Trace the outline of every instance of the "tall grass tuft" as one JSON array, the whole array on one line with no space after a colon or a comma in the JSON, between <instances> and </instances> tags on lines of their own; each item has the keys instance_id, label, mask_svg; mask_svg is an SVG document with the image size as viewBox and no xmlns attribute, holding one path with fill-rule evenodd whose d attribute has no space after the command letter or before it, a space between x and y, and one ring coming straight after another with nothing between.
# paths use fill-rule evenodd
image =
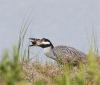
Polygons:
<instances>
[{"instance_id":1,"label":"tall grass tuft","mask_svg":"<svg viewBox=\"0 0 100 85\"><path fill-rule=\"evenodd\" d=\"M28 23L28 19L30 18L27 18L25 22L25 18L21 27L21 29L19 34L19 38L18 45L15 46L11 49L13 50L12 54L7 50L5 50L2 56L2 60L0 62L0 85L26 85L25 83L21 84L17 82L20 82L22 79L22 73L23 75L22 68L22 64L21 66L22 61L20 61L21 57L24 57L25 54L23 52L23 45L25 36L29 27L31 23L31 19ZM28 83L27 85L29 85Z\"/></svg>"},{"instance_id":2,"label":"tall grass tuft","mask_svg":"<svg viewBox=\"0 0 100 85\"><path fill-rule=\"evenodd\" d=\"M19 81L21 78L21 66L19 65L18 58L18 49L17 51L16 47L14 47L13 54L13 58L11 59L9 55L8 51L5 51L3 55L3 58L0 63L0 75L2 79L2 80L4 83L4 85L15 85L15 82Z\"/></svg>"}]
</instances>

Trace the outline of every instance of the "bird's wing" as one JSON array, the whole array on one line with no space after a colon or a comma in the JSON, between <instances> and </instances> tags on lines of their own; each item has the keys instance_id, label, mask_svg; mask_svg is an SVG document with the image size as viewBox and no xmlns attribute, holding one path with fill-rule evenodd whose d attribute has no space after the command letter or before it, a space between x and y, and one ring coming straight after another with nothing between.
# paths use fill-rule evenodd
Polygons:
<instances>
[{"instance_id":1,"label":"bird's wing","mask_svg":"<svg viewBox=\"0 0 100 85\"><path fill-rule=\"evenodd\" d=\"M76 49L71 47L63 46L56 46L53 50L54 53L57 58L58 59L59 59L66 62L68 61L69 63L69 61L78 60L86 58L86 56L83 52L79 51Z\"/></svg>"}]
</instances>

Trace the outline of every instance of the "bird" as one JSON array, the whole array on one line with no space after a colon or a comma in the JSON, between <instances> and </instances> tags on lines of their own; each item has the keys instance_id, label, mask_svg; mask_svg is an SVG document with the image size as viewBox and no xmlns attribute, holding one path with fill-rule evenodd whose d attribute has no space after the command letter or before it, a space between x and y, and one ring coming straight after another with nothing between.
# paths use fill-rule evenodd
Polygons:
<instances>
[{"instance_id":1,"label":"bird","mask_svg":"<svg viewBox=\"0 0 100 85\"><path fill-rule=\"evenodd\" d=\"M37 46L43 48L44 52L45 55L50 58L57 62L57 63L62 64L70 64L77 65L80 61L82 63L86 63L86 56L88 56L84 53L78 50L73 47L62 45L54 46L49 39L45 38L29 38L31 43L29 46L32 47L33 46Z\"/></svg>"}]
</instances>

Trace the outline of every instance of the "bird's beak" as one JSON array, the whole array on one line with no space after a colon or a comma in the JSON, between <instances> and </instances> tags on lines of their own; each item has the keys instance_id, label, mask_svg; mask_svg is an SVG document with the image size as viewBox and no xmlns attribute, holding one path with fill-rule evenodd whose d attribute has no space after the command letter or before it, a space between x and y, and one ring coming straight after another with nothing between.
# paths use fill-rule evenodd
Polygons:
<instances>
[{"instance_id":1,"label":"bird's beak","mask_svg":"<svg viewBox=\"0 0 100 85\"><path fill-rule=\"evenodd\" d=\"M35 38L29 38L30 41L35 41L37 39Z\"/></svg>"},{"instance_id":2,"label":"bird's beak","mask_svg":"<svg viewBox=\"0 0 100 85\"><path fill-rule=\"evenodd\" d=\"M31 43L32 44L28 46L30 47L37 45L36 44L36 38L29 38L29 39Z\"/></svg>"},{"instance_id":3,"label":"bird's beak","mask_svg":"<svg viewBox=\"0 0 100 85\"><path fill-rule=\"evenodd\" d=\"M29 45L30 47L35 46L41 45L40 44L41 39L33 38L29 38L31 43L31 45Z\"/></svg>"}]
</instances>

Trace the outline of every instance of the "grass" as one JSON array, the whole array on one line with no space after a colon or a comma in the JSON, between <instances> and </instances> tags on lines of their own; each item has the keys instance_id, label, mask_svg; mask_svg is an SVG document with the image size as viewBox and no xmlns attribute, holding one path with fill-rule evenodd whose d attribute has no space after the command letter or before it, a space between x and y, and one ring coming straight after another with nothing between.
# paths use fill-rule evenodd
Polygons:
<instances>
[{"instance_id":1,"label":"grass","mask_svg":"<svg viewBox=\"0 0 100 85\"><path fill-rule=\"evenodd\" d=\"M25 50L23 50L24 39L29 26L31 21L27 24L26 20L25 22L26 23L21 26L21 30L19 36L19 41L18 45L13 47L13 51L12 55L9 51L5 50L2 56L2 60L0 62L0 85L100 85L100 58L98 57L97 48L94 43L95 43L96 40L95 40L93 35L93 43L90 48L87 55L87 65L82 64L81 63L77 69L77 67L69 68L69 65L58 66L56 63L54 64L47 62L44 64L36 60L36 62L30 62L29 52L29 48L28 48ZM27 58L24 58L25 57Z\"/></svg>"}]
</instances>

